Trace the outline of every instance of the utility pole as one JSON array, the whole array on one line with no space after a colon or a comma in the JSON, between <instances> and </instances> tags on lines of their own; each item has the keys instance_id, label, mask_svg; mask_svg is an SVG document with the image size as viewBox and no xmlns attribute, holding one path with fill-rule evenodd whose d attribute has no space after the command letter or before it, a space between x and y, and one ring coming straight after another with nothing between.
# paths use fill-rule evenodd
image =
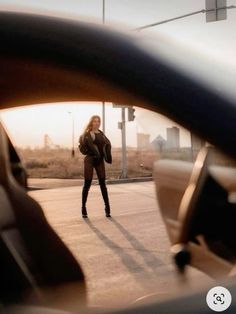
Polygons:
<instances>
[{"instance_id":1,"label":"utility pole","mask_svg":"<svg viewBox=\"0 0 236 314\"><path fill-rule=\"evenodd\" d=\"M103 100L102 105L102 127L104 134L105 132L105 103ZM102 7L102 20L104 26L105 23L105 0L103 0Z\"/></svg>"}]
</instances>

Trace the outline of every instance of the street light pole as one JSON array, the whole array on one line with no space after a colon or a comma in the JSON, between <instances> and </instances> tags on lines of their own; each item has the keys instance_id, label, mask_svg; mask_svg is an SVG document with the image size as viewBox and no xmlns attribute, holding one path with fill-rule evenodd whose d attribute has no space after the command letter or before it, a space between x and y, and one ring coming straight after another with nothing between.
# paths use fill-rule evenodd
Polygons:
<instances>
[{"instance_id":1,"label":"street light pole","mask_svg":"<svg viewBox=\"0 0 236 314\"><path fill-rule=\"evenodd\" d=\"M72 113L73 112L68 111L68 114L70 114L72 119L72 146L71 155L73 159L75 156L74 141L74 117Z\"/></svg>"},{"instance_id":2,"label":"street light pole","mask_svg":"<svg viewBox=\"0 0 236 314\"><path fill-rule=\"evenodd\" d=\"M104 134L105 132L105 103L103 100L102 105L102 127ZM103 0L102 9L102 20L104 26L105 23L105 0Z\"/></svg>"}]
</instances>

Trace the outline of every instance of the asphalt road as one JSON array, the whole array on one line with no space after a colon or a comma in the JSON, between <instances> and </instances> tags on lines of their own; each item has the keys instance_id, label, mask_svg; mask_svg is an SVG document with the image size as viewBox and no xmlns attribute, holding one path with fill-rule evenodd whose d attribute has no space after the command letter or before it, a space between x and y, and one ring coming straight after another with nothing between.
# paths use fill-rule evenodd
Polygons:
<instances>
[{"instance_id":1,"label":"asphalt road","mask_svg":"<svg viewBox=\"0 0 236 314\"><path fill-rule=\"evenodd\" d=\"M158 209L153 182L143 182L139 183L132 183L112 185L108 186L112 211L112 218L106 218L100 190L98 185L92 185L88 200L88 219L82 219L80 214L81 198L81 186L33 191L29 192L41 205L50 223L63 240L68 246L81 264L86 276L87 282L89 305L108 306L108 307L125 306L146 295L155 293L154 299L162 299L193 291L203 284L212 282L199 272L189 268L184 279L176 274L169 251L169 241Z\"/></svg>"}]
</instances>

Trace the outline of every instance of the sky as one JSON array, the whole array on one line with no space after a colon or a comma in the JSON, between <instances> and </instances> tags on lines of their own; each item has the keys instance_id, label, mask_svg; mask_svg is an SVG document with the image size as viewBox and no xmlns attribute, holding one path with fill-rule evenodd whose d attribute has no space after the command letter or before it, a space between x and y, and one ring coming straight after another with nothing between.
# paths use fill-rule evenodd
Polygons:
<instances>
[{"instance_id":1,"label":"sky","mask_svg":"<svg viewBox=\"0 0 236 314\"><path fill-rule=\"evenodd\" d=\"M72 115L75 122L75 143L84 126L91 115L103 113L101 103L82 104L76 103L67 103L59 105L32 106L27 108L21 108L1 113L1 117L13 141L18 146L42 146L44 134L48 134L54 143L63 146L71 146ZM220 59L224 62L236 65L235 51L236 47L236 9L228 10L226 20L206 24L204 13L161 25L141 32L149 36L161 35L214 58ZM115 0L105 0L105 24L114 25L131 30L136 27L164 20L205 8L205 1L199 0ZM69 17L80 18L87 20L93 19L100 23L102 19L102 0L14 0L0 0L0 10L28 11L46 14L65 15ZM150 133L152 141L159 134L166 138L166 127L170 127L176 124L156 114L137 108L135 122L127 122L127 145L136 147L136 132ZM121 135L117 125L120 120L120 109L114 109L110 103L106 107L106 133L112 140L115 146L120 146L121 140ZM181 130L181 146L189 146L189 135ZM227 5L236 5L236 1L227 0ZM51 118L53 114L53 122Z\"/></svg>"}]
</instances>

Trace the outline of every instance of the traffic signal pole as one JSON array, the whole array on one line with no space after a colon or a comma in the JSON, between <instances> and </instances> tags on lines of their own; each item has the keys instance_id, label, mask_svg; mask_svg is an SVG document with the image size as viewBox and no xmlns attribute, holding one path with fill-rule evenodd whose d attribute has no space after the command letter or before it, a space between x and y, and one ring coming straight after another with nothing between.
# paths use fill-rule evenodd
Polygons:
<instances>
[{"instance_id":1,"label":"traffic signal pole","mask_svg":"<svg viewBox=\"0 0 236 314\"><path fill-rule=\"evenodd\" d=\"M121 169L122 169L120 178L127 178L127 166L126 149L126 129L125 112L125 107L122 107L121 110L121 124L122 142L122 160Z\"/></svg>"},{"instance_id":2,"label":"traffic signal pole","mask_svg":"<svg viewBox=\"0 0 236 314\"><path fill-rule=\"evenodd\" d=\"M140 27L135 28L134 30L139 31L149 28L153 27L170 22L180 19L181 19L195 15L203 13L213 12L217 12L218 10L235 9L236 7L235 5L230 5L232 6L224 6L211 9L204 9L196 11L186 14L169 19L168 19L154 23L145 25Z\"/></svg>"},{"instance_id":3,"label":"traffic signal pole","mask_svg":"<svg viewBox=\"0 0 236 314\"><path fill-rule=\"evenodd\" d=\"M235 5L233 5L227 6L227 0L205 0L205 7L207 8L200 10L196 11L186 14L172 18L161 21L154 23L145 25L134 29L136 31L140 31L149 28L153 27L167 23L188 17L199 14L206 14L206 22L212 22L221 20L225 20L227 18L227 14L226 13L228 9L235 9L236 7ZM193 155L193 135L190 131L191 139L191 145L192 157Z\"/></svg>"},{"instance_id":4,"label":"traffic signal pole","mask_svg":"<svg viewBox=\"0 0 236 314\"><path fill-rule=\"evenodd\" d=\"M120 108L121 110L121 122L118 122L118 127L121 131L121 141L122 139L121 148L121 171L120 178L127 178L127 163L126 140L126 118L125 114L126 108L131 111L128 112L129 119L130 117L132 118L127 120L129 121L133 121L135 117L134 114L135 110L133 107L124 105L116 104L113 103L113 108Z\"/></svg>"}]
</instances>

